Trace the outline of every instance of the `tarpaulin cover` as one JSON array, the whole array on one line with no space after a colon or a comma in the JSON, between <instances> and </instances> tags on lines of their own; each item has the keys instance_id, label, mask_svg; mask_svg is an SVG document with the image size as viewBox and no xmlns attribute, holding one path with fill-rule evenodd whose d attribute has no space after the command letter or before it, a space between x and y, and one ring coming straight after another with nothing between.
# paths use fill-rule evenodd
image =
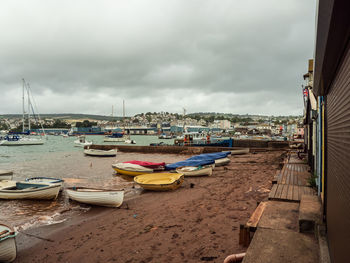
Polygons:
<instances>
[{"instance_id":1,"label":"tarpaulin cover","mask_svg":"<svg viewBox=\"0 0 350 263\"><path fill-rule=\"evenodd\" d=\"M209 159L213 159L215 160L225 158L232 152L215 152L217 153L212 153L202 154L194 156L191 157L186 160L196 160Z\"/></svg>"},{"instance_id":2,"label":"tarpaulin cover","mask_svg":"<svg viewBox=\"0 0 350 263\"><path fill-rule=\"evenodd\" d=\"M165 162L157 163L153 162L141 161L134 160L130 161L127 161L123 163L128 163L140 165L147 168L154 169L158 168L163 167L165 166Z\"/></svg>"},{"instance_id":3,"label":"tarpaulin cover","mask_svg":"<svg viewBox=\"0 0 350 263\"><path fill-rule=\"evenodd\" d=\"M201 166L205 165L214 164L215 162L215 160L214 159L204 158L200 160L188 160L188 159L184 161L177 162L172 164L167 164L165 167L166 170L173 170L179 167L184 166Z\"/></svg>"}]
</instances>

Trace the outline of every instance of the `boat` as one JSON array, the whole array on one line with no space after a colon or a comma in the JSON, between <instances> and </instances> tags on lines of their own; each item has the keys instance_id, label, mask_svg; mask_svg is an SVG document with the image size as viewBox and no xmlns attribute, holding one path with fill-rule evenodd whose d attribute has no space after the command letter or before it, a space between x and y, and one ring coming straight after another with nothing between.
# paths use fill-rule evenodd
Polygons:
<instances>
[{"instance_id":1,"label":"boat","mask_svg":"<svg viewBox=\"0 0 350 263\"><path fill-rule=\"evenodd\" d=\"M43 145L44 143L45 142L41 139L38 139L26 137L22 137L18 135L6 135L8 136L4 136L0 143L1 146L17 146L36 145Z\"/></svg>"},{"instance_id":2,"label":"boat","mask_svg":"<svg viewBox=\"0 0 350 263\"><path fill-rule=\"evenodd\" d=\"M15 260L17 252L16 243L16 242L15 238L17 234L13 229L6 225L2 224L0 224L0 262L11 262Z\"/></svg>"},{"instance_id":3,"label":"boat","mask_svg":"<svg viewBox=\"0 0 350 263\"><path fill-rule=\"evenodd\" d=\"M149 190L159 191L163 191L174 190L180 187L184 180L184 175L179 173L153 173L151 174L145 174L137 176L134 178L134 182L141 186L143 188Z\"/></svg>"},{"instance_id":4,"label":"boat","mask_svg":"<svg viewBox=\"0 0 350 263\"><path fill-rule=\"evenodd\" d=\"M113 133L105 136L104 138L104 142L123 142L128 139L128 136L124 135L124 133L120 133L116 132L118 133Z\"/></svg>"},{"instance_id":5,"label":"boat","mask_svg":"<svg viewBox=\"0 0 350 263\"><path fill-rule=\"evenodd\" d=\"M0 183L0 190L5 189L16 187L16 181L8 180L1 180Z\"/></svg>"},{"instance_id":6,"label":"boat","mask_svg":"<svg viewBox=\"0 0 350 263\"><path fill-rule=\"evenodd\" d=\"M230 159L228 158L223 158L215 160L215 165L216 167L223 166L228 165L226 164L230 163Z\"/></svg>"},{"instance_id":7,"label":"boat","mask_svg":"<svg viewBox=\"0 0 350 263\"><path fill-rule=\"evenodd\" d=\"M69 198L75 201L92 205L112 207L120 207L122 204L124 196L124 190L111 190L91 188L81 187L71 187L66 189Z\"/></svg>"},{"instance_id":8,"label":"boat","mask_svg":"<svg viewBox=\"0 0 350 263\"><path fill-rule=\"evenodd\" d=\"M161 133L158 137L158 139L171 139L174 137L172 135L168 135L164 133L162 135Z\"/></svg>"},{"instance_id":9,"label":"boat","mask_svg":"<svg viewBox=\"0 0 350 263\"><path fill-rule=\"evenodd\" d=\"M78 140L75 140L74 143L75 145L73 146L77 147L81 147L88 146L92 145L92 141L88 141L86 140L84 135L80 136L79 135Z\"/></svg>"},{"instance_id":10,"label":"boat","mask_svg":"<svg viewBox=\"0 0 350 263\"><path fill-rule=\"evenodd\" d=\"M208 166L203 166L205 167L199 166L198 167L190 166L180 167L176 168L176 172L182 174L184 174L184 176L211 176L212 174L213 167L210 165Z\"/></svg>"},{"instance_id":11,"label":"boat","mask_svg":"<svg viewBox=\"0 0 350 263\"><path fill-rule=\"evenodd\" d=\"M106 157L111 157L116 156L117 152L117 149L106 150L94 149L84 149L84 154L87 155L91 156Z\"/></svg>"},{"instance_id":12,"label":"boat","mask_svg":"<svg viewBox=\"0 0 350 263\"><path fill-rule=\"evenodd\" d=\"M236 155L247 154L251 151L250 150L249 148L242 148L244 149L231 150L231 155Z\"/></svg>"},{"instance_id":13,"label":"boat","mask_svg":"<svg viewBox=\"0 0 350 263\"><path fill-rule=\"evenodd\" d=\"M63 186L64 180L56 178L48 177L33 177L31 178L27 178L23 181L21 181L17 182L17 187L21 188L22 189L33 187L37 187L41 185L58 185L61 187Z\"/></svg>"},{"instance_id":14,"label":"boat","mask_svg":"<svg viewBox=\"0 0 350 263\"><path fill-rule=\"evenodd\" d=\"M113 169L119 174L127 175L131 176L135 176L144 174L153 173L154 171L153 169L147 168L140 165L129 163L117 163L112 165Z\"/></svg>"},{"instance_id":15,"label":"boat","mask_svg":"<svg viewBox=\"0 0 350 263\"><path fill-rule=\"evenodd\" d=\"M13 175L13 171L7 170L0 170L0 181L3 180L12 180Z\"/></svg>"},{"instance_id":16,"label":"boat","mask_svg":"<svg viewBox=\"0 0 350 263\"><path fill-rule=\"evenodd\" d=\"M136 141L135 140L127 139L123 142L126 144L136 144Z\"/></svg>"},{"instance_id":17,"label":"boat","mask_svg":"<svg viewBox=\"0 0 350 263\"><path fill-rule=\"evenodd\" d=\"M165 169L165 162L157 163L153 162L141 161L134 160L130 161L122 162L124 163L129 163L133 164L140 165L146 168L153 169L155 171L161 171Z\"/></svg>"},{"instance_id":18,"label":"boat","mask_svg":"<svg viewBox=\"0 0 350 263\"><path fill-rule=\"evenodd\" d=\"M16 185L14 186L4 188L0 189L0 199L43 199L45 200L56 199L59 193L61 186L59 185L46 185L38 184L35 188L34 186L29 188L21 188L21 185L16 183Z\"/></svg>"}]
</instances>

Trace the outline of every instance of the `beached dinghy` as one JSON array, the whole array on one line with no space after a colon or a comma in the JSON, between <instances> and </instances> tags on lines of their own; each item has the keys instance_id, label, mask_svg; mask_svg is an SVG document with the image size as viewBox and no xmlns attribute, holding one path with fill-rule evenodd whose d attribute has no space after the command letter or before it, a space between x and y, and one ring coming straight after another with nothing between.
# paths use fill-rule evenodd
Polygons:
<instances>
[{"instance_id":1,"label":"beached dinghy","mask_svg":"<svg viewBox=\"0 0 350 263\"><path fill-rule=\"evenodd\" d=\"M26 188L24 189L20 187L20 184L16 185L16 186L9 187L1 189L0 190L0 199L43 199L45 200L56 199L59 193L61 186L57 184L58 185L45 185L39 184L35 187Z\"/></svg>"},{"instance_id":2,"label":"beached dinghy","mask_svg":"<svg viewBox=\"0 0 350 263\"><path fill-rule=\"evenodd\" d=\"M211 176L213 168L212 165L210 165L203 167L199 166L199 167L188 166L184 167L180 167L176 168L176 172L182 174L184 174L184 176Z\"/></svg>"},{"instance_id":3,"label":"beached dinghy","mask_svg":"<svg viewBox=\"0 0 350 263\"><path fill-rule=\"evenodd\" d=\"M9 170L0 170L0 180L12 180L13 174L13 172Z\"/></svg>"},{"instance_id":4,"label":"beached dinghy","mask_svg":"<svg viewBox=\"0 0 350 263\"><path fill-rule=\"evenodd\" d=\"M151 190L160 191L174 190L180 187L184 180L184 176L183 174L175 173L153 173L151 174L146 174L137 176L134 178L134 182L138 184L145 189Z\"/></svg>"},{"instance_id":5,"label":"beached dinghy","mask_svg":"<svg viewBox=\"0 0 350 263\"><path fill-rule=\"evenodd\" d=\"M0 183L0 190L2 189L6 189L16 187L16 181L8 180L1 180Z\"/></svg>"},{"instance_id":6,"label":"beached dinghy","mask_svg":"<svg viewBox=\"0 0 350 263\"><path fill-rule=\"evenodd\" d=\"M16 256L17 249L16 248L16 243L15 239L16 233L14 230L7 226L2 224L0 224L0 262L11 262L15 260Z\"/></svg>"},{"instance_id":7,"label":"beached dinghy","mask_svg":"<svg viewBox=\"0 0 350 263\"><path fill-rule=\"evenodd\" d=\"M84 149L84 153L85 155L101 157L111 157L116 156L117 152L117 149L106 150L94 149Z\"/></svg>"},{"instance_id":8,"label":"beached dinghy","mask_svg":"<svg viewBox=\"0 0 350 263\"><path fill-rule=\"evenodd\" d=\"M112 207L118 207L122 205L124 196L124 190L111 190L99 189L80 187L72 187L67 189L67 193L70 199L79 202L94 205Z\"/></svg>"},{"instance_id":9,"label":"beached dinghy","mask_svg":"<svg viewBox=\"0 0 350 263\"><path fill-rule=\"evenodd\" d=\"M140 165L146 168L153 169L155 171L161 171L165 169L165 162L157 163L153 162L143 161L131 160L133 161L127 161L123 163L129 163L133 164Z\"/></svg>"},{"instance_id":10,"label":"beached dinghy","mask_svg":"<svg viewBox=\"0 0 350 263\"><path fill-rule=\"evenodd\" d=\"M131 176L135 176L145 174L153 173L154 170L152 169L147 168L140 165L128 163L117 163L112 165L113 169L119 174L127 175Z\"/></svg>"},{"instance_id":11,"label":"beached dinghy","mask_svg":"<svg viewBox=\"0 0 350 263\"><path fill-rule=\"evenodd\" d=\"M17 182L17 187L21 188L22 189L33 187L37 187L39 185L59 185L61 188L63 185L64 180L56 178L46 177L33 177L31 178L26 178L25 181L21 181Z\"/></svg>"},{"instance_id":12,"label":"beached dinghy","mask_svg":"<svg viewBox=\"0 0 350 263\"><path fill-rule=\"evenodd\" d=\"M228 158L223 158L215 160L215 166L217 167L227 165L229 162L230 164L230 159Z\"/></svg>"}]
</instances>

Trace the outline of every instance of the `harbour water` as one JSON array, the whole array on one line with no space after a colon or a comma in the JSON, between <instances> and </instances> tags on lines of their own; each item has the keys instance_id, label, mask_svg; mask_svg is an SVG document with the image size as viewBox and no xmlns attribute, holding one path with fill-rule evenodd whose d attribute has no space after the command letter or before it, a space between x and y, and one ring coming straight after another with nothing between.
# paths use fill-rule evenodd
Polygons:
<instances>
[{"instance_id":1,"label":"harbour water","mask_svg":"<svg viewBox=\"0 0 350 263\"><path fill-rule=\"evenodd\" d=\"M60 178L65 180L64 187L77 186L82 186L101 187L111 189L124 189L126 198L130 198L134 195L139 193L141 189L133 188L134 182L128 178L117 176L111 166L113 163L131 160L138 160L160 162L173 162L183 160L185 156L154 154L126 153L118 152L117 157L100 158L96 157L84 156L82 147L74 147L74 141L77 137L48 136L48 140L43 145L31 146L0 146L0 169L11 170L14 172L13 180L23 180L26 178L40 176ZM0 222L8 224L20 230L43 224L49 224L62 221L76 213L81 213L89 209L89 206L81 204L68 200L66 193L62 191L57 200L51 201L17 200L0 200ZM131 136L131 139L136 141L137 145L148 145L151 143L158 143L162 141L168 144L172 144L174 140L160 140L155 136L140 136ZM103 136L86 136L86 140L92 140L94 144L114 144L112 143L103 143Z\"/></svg>"}]
</instances>

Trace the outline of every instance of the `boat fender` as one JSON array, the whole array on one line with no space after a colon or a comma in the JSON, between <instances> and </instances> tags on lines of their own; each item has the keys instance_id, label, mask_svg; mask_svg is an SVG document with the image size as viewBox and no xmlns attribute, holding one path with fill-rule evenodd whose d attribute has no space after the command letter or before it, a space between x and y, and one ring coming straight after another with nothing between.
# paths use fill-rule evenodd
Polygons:
<instances>
[{"instance_id":1,"label":"boat fender","mask_svg":"<svg viewBox=\"0 0 350 263\"><path fill-rule=\"evenodd\" d=\"M225 258L224 263L229 263L242 262L243 259L246 254L247 253L237 253L239 254L234 254L230 255Z\"/></svg>"}]
</instances>

